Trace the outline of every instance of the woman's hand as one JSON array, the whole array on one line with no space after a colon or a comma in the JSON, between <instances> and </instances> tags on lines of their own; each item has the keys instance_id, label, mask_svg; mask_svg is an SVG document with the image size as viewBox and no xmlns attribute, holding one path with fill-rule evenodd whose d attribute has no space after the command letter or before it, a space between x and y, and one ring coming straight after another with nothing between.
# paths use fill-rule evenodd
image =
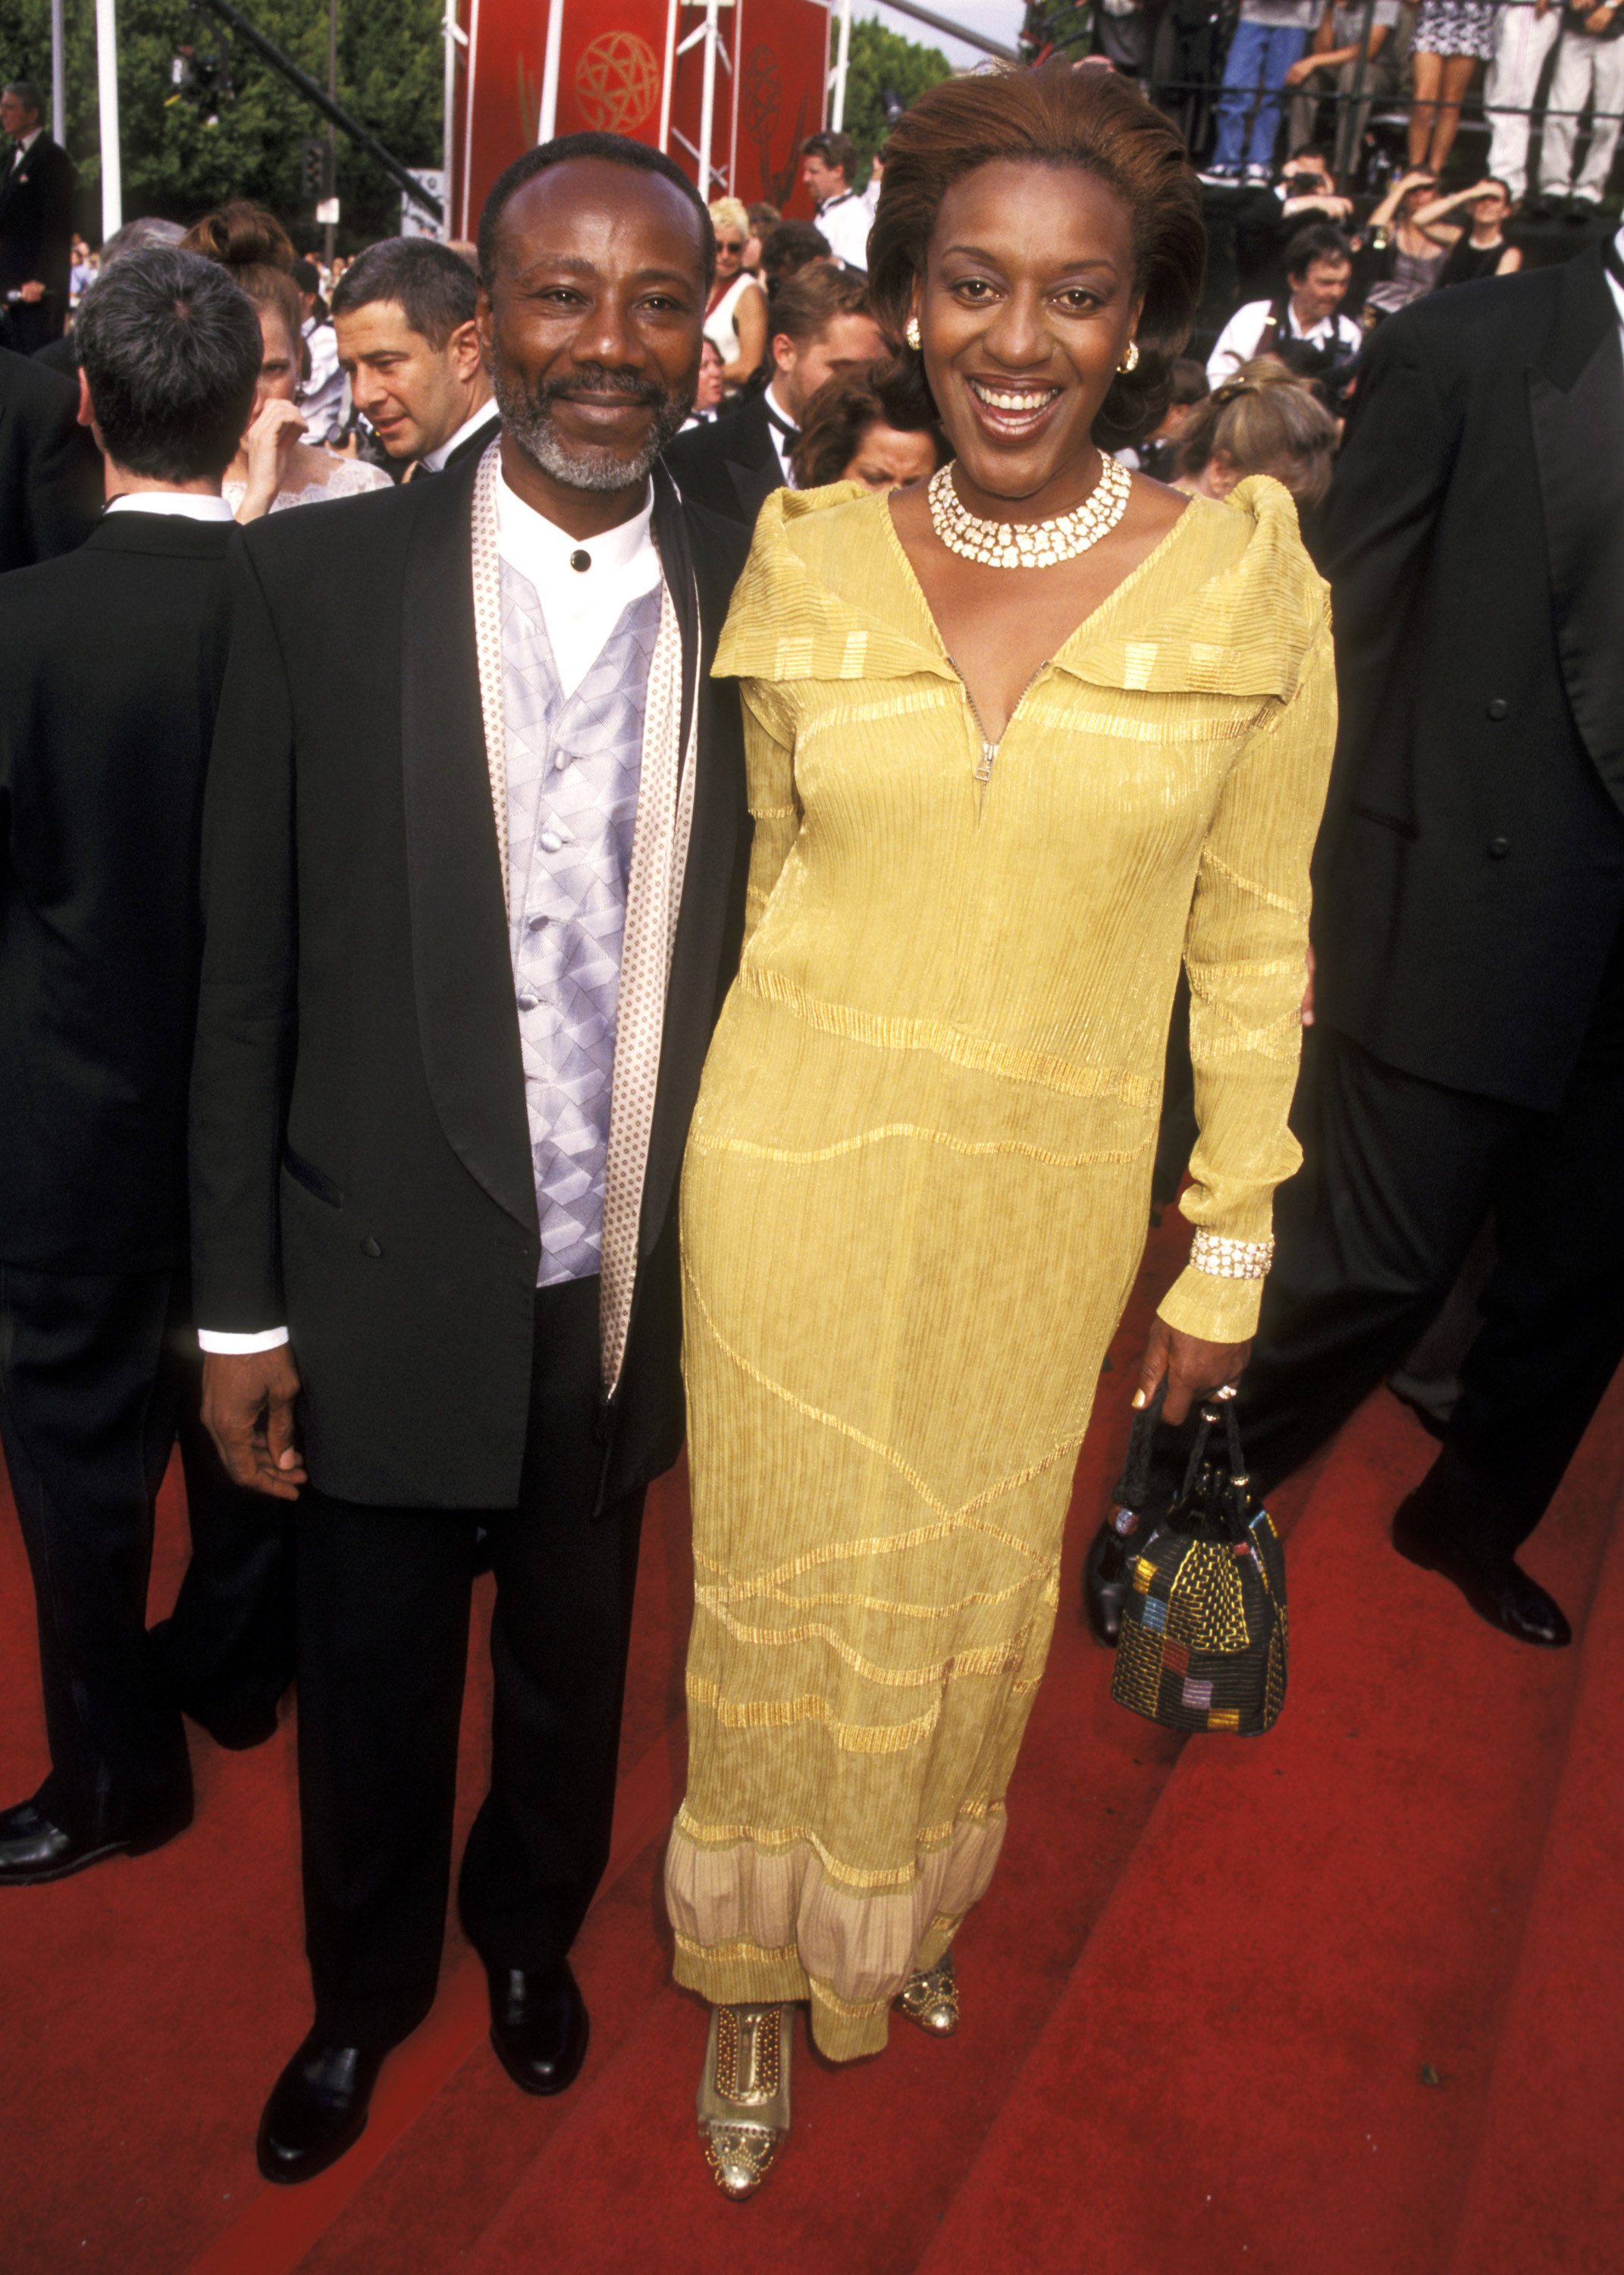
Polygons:
<instances>
[{"instance_id":1,"label":"woman's hand","mask_svg":"<svg viewBox=\"0 0 1624 2275\"><path fill-rule=\"evenodd\" d=\"M1250 1357L1251 1340L1237 1344L1214 1343L1173 1328L1158 1315L1152 1320L1132 1406L1137 1410L1147 1404L1165 1375L1168 1385L1161 1418L1173 1425L1184 1421L1192 1404L1237 1381Z\"/></svg>"},{"instance_id":2,"label":"woman's hand","mask_svg":"<svg viewBox=\"0 0 1624 2275\"><path fill-rule=\"evenodd\" d=\"M268 514L279 489L291 449L305 431L305 422L297 406L284 398L274 397L268 400L247 430L245 441L248 468L245 495L235 517L240 525Z\"/></svg>"}]
</instances>

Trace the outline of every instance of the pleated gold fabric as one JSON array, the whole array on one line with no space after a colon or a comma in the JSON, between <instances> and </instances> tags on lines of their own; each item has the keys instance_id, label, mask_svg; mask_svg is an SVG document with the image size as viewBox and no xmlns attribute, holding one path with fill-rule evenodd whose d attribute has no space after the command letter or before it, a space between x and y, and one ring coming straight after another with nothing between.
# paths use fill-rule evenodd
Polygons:
<instances>
[{"instance_id":1,"label":"pleated gold fabric","mask_svg":"<svg viewBox=\"0 0 1624 2275\"><path fill-rule=\"evenodd\" d=\"M780 492L767 504L714 667L742 680L754 839L745 954L707 1062L684 1167L682 1226L697 1605L687 1671L691 1770L666 1868L679 1980L716 2001L810 1999L818 2044L837 2060L883 2045L889 2003L914 1964L932 1965L991 1878L1004 1830L1004 1797L1053 1631L1061 1528L1103 1352L1124 1304L1144 1243L1168 1015L1182 953L1190 967L1199 1139L1183 1210L1195 1224L1247 1243L1268 1237L1273 1188L1299 1158L1286 1120L1297 1063L1311 852L1334 736L1334 699L1326 592L1301 547L1288 494L1257 479L1220 506L1195 498L1159 547L1033 678L980 784L981 735L880 497ZM1161 1308L1174 1325L1226 1342L1253 1331L1260 1283L1186 1270Z\"/></svg>"}]
</instances>

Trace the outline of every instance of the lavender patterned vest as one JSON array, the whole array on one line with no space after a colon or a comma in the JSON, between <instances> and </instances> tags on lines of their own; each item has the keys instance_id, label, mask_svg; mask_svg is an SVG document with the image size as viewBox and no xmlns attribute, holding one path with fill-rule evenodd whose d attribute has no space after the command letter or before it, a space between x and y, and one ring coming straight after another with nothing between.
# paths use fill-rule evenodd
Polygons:
<instances>
[{"instance_id":1,"label":"lavender patterned vest","mask_svg":"<svg viewBox=\"0 0 1624 2275\"><path fill-rule=\"evenodd\" d=\"M500 563L503 720L507 786L510 939L540 1240L540 1286L589 1276L601 1269L605 1181L628 881L637 813L650 665L661 624L661 588L631 601L573 694L564 698L534 586L505 560Z\"/></svg>"}]
</instances>

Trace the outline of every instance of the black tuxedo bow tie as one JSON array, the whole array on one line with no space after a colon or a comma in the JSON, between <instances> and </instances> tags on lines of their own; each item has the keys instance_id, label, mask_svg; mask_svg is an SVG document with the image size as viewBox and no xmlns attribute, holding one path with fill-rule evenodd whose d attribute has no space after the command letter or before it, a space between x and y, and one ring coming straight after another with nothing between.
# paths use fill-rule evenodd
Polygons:
<instances>
[{"instance_id":1,"label":"black tuxedo bow tie","mask_svg":"<svg viewBox=\"0 0 1624 2275\"><path fill-rule=\"evenodd\" d=\"M774 407L770 400L764 396L762 399L762 406L769 425L783 436L787 444L793 444L799 437L800 429L784 418Z\"/></svg>"}]
</instances>

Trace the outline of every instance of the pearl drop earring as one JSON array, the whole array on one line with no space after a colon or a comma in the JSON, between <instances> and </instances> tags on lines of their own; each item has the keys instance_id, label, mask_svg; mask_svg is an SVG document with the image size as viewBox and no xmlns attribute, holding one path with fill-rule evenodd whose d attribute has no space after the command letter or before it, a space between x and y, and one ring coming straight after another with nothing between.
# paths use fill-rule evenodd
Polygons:
<instances>
[{"instance_id":1,"label":"pearl drop earring","mask_svg":"<svg viewBox=\"0 0 1624 2275\"><path fill-rule=\"evenodd\" d=\"M917 317L910 317L905 328L905 336L908 346L915 351L920 351L922 344L922 336L920 325Z\"/></svg>"}]
</instances>

